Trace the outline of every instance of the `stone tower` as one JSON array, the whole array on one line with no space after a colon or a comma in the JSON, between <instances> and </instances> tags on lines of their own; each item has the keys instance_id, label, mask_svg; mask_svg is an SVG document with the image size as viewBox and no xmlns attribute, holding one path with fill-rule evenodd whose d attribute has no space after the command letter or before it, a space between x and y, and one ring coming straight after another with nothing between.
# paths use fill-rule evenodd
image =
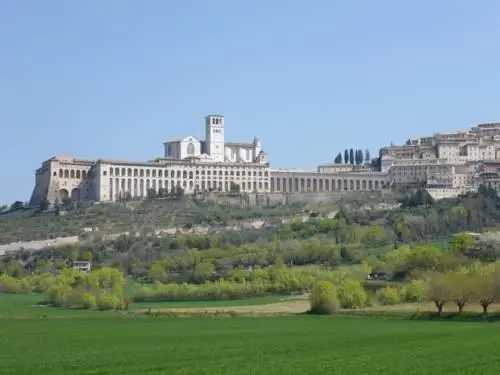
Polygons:
<instances>
[{"instance_id":1,"label":"stone tower","mask_svg":"<svg viewBox=\"0 0 500 375\"><path fill-rule=\"evenodd\" d=\"M205 117L205 141L206 153L211 156L214 161L220 162L224 162L225 149L224 144L224 117L220 115L210 115Z\"/></svg>"}]
</instances>

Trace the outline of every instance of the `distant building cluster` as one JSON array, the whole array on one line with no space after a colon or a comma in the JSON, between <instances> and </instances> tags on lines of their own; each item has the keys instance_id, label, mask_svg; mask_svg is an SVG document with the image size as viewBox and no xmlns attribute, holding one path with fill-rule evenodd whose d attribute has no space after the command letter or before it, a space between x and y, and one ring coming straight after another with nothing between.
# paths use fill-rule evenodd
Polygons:
<instances>
[{"instance_id":1,"label":"distant building cluster","mask_svg":"<svg viewBox=\"0 0 500 375\"><path fill-rule=\"evenodd\" d=\"M381 171L387 173L391 185L414 185L425 186L431 194L436 198L452 197L470 190L475 190L480 184L487 184L496 188L500 187L500 123L488 123L475 126L468 130L436 134L432 136L408 140L405 145L381 148Z\"/></svg>"},{"instance_id":2,"label":"distant building cluster","mask_svg":"<svg viewBox=\"0 0 500 375\"><path fill-rule=\"evenodd\" d=\"M485 182L500 186L500 124L481 124L467 131L436 135L408 141L406 145L381 148L380 159L381 170L377 171L367 166L332 163L309 169L287 168L272 168L260 141L256 136L252 142L225 142L225 118L220 115L210 115L205 117L205 140L190 136L164 143L164 156L147 161L138 162L106 159L84 160L66 156L57 156L43 162L41 167L37 170L30 204L36 205L45 199L53 204L69 199L78 202L107 202L145 198L152 194L161 195L181 191L186 194L208 191L260 193L337 192L378 190L395 185L424 185L435 198L452 196Z\"/></svg>"}]
</instances>

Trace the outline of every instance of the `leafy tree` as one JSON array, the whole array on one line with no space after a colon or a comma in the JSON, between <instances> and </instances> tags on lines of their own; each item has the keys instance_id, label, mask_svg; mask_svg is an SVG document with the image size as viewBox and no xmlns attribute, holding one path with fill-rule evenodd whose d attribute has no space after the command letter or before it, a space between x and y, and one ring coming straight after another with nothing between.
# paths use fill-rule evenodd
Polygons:
<instances>
[{"instance_id":1,"label":"leafy tree","mask_svg":"<svg viewBox=\"0 0 500 375\"><path fill-rule=\"evenodd\" d=\"M20 210L24 208L24 203L20 201L16 201L10 206L10 210L13 211Z\"/></svg>"},{"instance_id":2,"label":"leafy tree","mask_svg":"<svg viewBox=\"0 0 500 375\"><path fill-rule=\"evenodd\" d=\"M344 154L344 163L347 164L349 163L350 157L349 150L347 149L345 149Z\"/></svg>"},{"instance_id":3,"label":"leafy tree","mask_svg":"<svg viewBox=\"0 0 500 375\"><path fill-rule=\"evenodd\" d=\"M352 147L349 151L349 160L350 164L354 165L355 163L354 151Z\"/></svg>"},{"instance_id":4,"label":"leafy tree","mask_svg":"<svg viewBox=\"0 0 500 375\"><path fill-rule=\"evenodd\" d=\"M152 188L150 188L149 190L148 188L147 195L148 199L152 200L157 198L158 196L156 190Z\"/></svg>"},{"instance_id":5,"label":"leafy tree","mask_svg":"<svg viewBox=\"0 0 500 375\"><path fill-rule=\"evenodd\" d=\"M421 280L413 280L405 285L401 293L405 301L412 303L421 302L426 299L426 284Z\"/></svg>"},{"instance_id":6,"label":"leafy tree","mask_svg":"<svg viewBox=\"0 0 500 375\"><path fill-rule=\"evenodd\" d=\"M75 208L75 206L74 201L70 198L65 198L67 199L63 199L62 204L62 208L67 211L69 211Z\"/></svg>"},{"instance_id":7,"label":"leafy tree","mask_svg":"<svg viewBox=\"0 0 500 375\"><path fill-rule=\"evenodd\" d=\"M50 204L50 203L46 198L42 198L39 205L39 209L42 211L46 211L49 208Z\"/></svg>"},{"instance_id":8,"label":"leafy tree","mask_svg":"<svg viewBox=\"0 0 500 375\"><path fill-rule=\"evenodd\" d=\"M159 261L152 264L151 265L148 274L148 279L153 282L162 282L166 281L167 277L167 274L164 263L160 261Z\"/></svg>"},{"instance_id":9,"label":"leafy tree","mask_svg":"<svg viewBox=\"0 0 500 375\"><path fill-rule=\"evenodd\" d=\"M365 151L364 157L364 161L367 163L369 163L371 161L371 157L370 152L367 148Z\"/></svg>"},{"instance_id":10,"label":"leafy tree","mask_svg":"<svg viewBox=\"0 0 500 375\"><path fill-rule=\"evenodd\" d=\"M323 281L316 284L311 291L309 296L310 308L310 312L316 314L331 314L338 310L339 304L337 293L335 286L331 282L327 281Z\"/></svg>"},{"instance_id":11,"label":"leafy tree","mask_svg":"<svg viewBox=\"0 0 500 375\"><path fill-rule=\"evenodd\" d=\"M335 158L334 162L336 163L334 164L341 164L342 162L342 156L340 152L339 152Z\"/></svg>"},{"instance_id":12,"label":"leafy tree","mask_svg":"<svg viewBox=\"0 0 500 375\"><path fill-rule=\"evenodd\" d=\"M232 181L231 180L230 187L230 192L233 193L239 193L240 191L240 185L235 183Z\"/></svg>"},{"instance_id":13,"label":"leafy tree","mask_svg":"<svg viewBox=\"0 0 500 375\"><path fill-rule=\"evenodd\" d=\"M456 271L452 271L447 274L446 275L444 280L445 284L445 288L449 291L449 297L457 306L459 314L462 314L464 307L474 294L475 285L470 274L467 270L458 270Z\"/></svg>"},{"instance_id":14,"label":"leafy tree","mask_svg":"<svg viewBox=\"0 0 500 375\"><path fill-rule=\"evenodd\" d=\"M340 285L338 296L339 294L340 306L343 308L353 309L360 308L366 306L368 301L368 297L366 292L361 283L358 280L346 279Z\"/></svg>"},{"instance_id":15,"label":"leafy tree","mask_svg":"<svg viewBox=\"0 0 500 375\"><path fill-rule=\"evenodd\" d=\"M427 279L427 295L430 300L434 303L437 309L438 315L441 315L443 308L446 303L450 301L450 292L444 275L440 273L435 273L430 275Z\"/></svg>"},{"instance_id":16,"label":"leafy tree","mask_svg":"<svg viewBox=\"0 0 500 375\"><path fill-rule=\"evenodd\" d=\"M377 297L380 302L384 305L393 305L397 304L401 302L401 297L398 289L397 288L388 286L377 291Z\"/></svg>"},{"instance_id":17,"label":"leafy tree","mask_svg":"<svg viewBox=\"0 0 500 375\"><path fill-rule=\"evenodd\" d=\"M477 248L478 244L476 238L469 233L466 232L456 233L456 234L452 235L449 241L449 246L451 250L459 253L463 255L468 255Z\"/></svg>"}]
</instances>

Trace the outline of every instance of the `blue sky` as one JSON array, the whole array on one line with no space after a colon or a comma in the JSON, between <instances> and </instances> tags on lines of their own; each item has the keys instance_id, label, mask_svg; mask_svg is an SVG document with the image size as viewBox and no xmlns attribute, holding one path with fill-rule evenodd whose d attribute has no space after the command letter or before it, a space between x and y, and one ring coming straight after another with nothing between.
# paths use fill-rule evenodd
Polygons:
<instances>
[{"instance_id":1,"label":"blue sky","mask_svg":"<svg viewBox=\"0 0 500 375\"><path fill-rule=\"evenodd\" d=\"M59 154L85 158L105 158L143 160L162 155L162 142L187 135L203 137L204 115L219 112L226 116L226 138L235 141L252 140L255 134L260 138L273 166L280 167L312 167L331 160L347 147L369 148L373 156L383 144L403 142L410 137L467 127L476 123L500 120L500 32L498 28L500 2L495 0L424 0L416 2L396 0L285 0L154 0L142 1L120 0L92 1L74 0L2 0L0 6L0 157L8 161L3 167L0 202L28 199L34 183L34 172L43 160Z\"/></svg>"}]
</instances>

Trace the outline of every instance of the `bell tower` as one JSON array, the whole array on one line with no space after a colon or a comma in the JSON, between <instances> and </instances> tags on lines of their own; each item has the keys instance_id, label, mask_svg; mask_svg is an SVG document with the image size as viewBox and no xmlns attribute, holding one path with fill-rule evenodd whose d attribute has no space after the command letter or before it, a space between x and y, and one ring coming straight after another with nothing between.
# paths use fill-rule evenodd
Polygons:
<instances>
[{"instance_id":1,"label":"bell tower","mask_svg":"<svg viewBox=\"0 0 500 375\"><path fill-rule=\"evenodd\" d=\"M211 156L214 161L220 162L224 162L225 157L224 136L224 117L221 115L208 115L205 119L205 141L206 153Z\"/></svg>"}]
</instances>

